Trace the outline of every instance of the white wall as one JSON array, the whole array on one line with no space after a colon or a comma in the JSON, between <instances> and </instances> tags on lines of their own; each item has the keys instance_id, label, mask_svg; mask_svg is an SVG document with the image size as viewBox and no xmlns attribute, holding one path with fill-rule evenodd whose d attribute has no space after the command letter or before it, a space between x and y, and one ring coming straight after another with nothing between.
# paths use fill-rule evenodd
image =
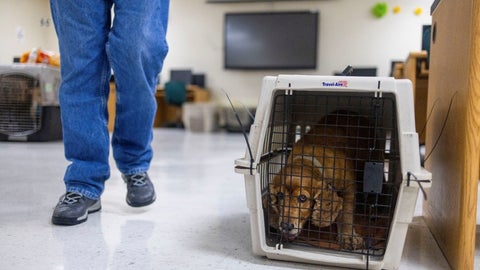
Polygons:
<instances>
[{"instance_id":1,"label":"white wall","mask_svg":"<svg viewBox=\"0 0 480 270\"><path fill-rule=\"evenodd\" d=\"M232 98L246 104L256 104L261 86L261 78L266 75L274 75L280 73L297 73L331 75L335 71L342 71L348 64L364 66L377 66L379 76L389 76L391 60L405 60L409 52L420 50L421 38L421 28L423 24L430 24L431 20L429 12L433 0L389 0L389 13L383 19L376 19L370 14L370 9L378 0L343 0L299 1L223 4L205 4L206 0L171 1L171 15L168 36L171 49L166 60L162 77L164 81L168 79L170 68L192 68L194 72L204 72L207 76L207 85L214 93L218 99L224 102L225 98L218 90L225 89ZM306 10L313 9L320 11L320 22L318 65L317 70L285 71L268 70L262 71L236 71L223 69L223 17L225 12L242 11ZM401 7L401 13L395 14L391 11L396 4ZM413 11L420 6L424 11L419 17Z\"/></svg>"},{"instance_id":2,"label":"white wall","mask_svg":"<svg viewBox=\"0 0 480 270\"><path fill-rule=\"evenodd\" d=\"M226 90L232 98L245 104L256 104L258 98L263 76L281 73L294 73L330 75L335 71L340 71L348 64L363 66L378 66L379 76L387 76L390 71L390 60L405 60L409 52L419 50L421 42L421 26L431 22L429 11L433 0L382 0L389 4L389 12L383 19L375 19L370 12L370 8L379 0L346 0L292 1L222 4L207 4L205 0L171 0L171 9L168 36L170 48L161 77L162 82L168 81L170 69L190 68L196 73L206 73L207 86L212 92L215 99L223 103L227 101L220 89ZM263 71L240 71L223 69L223 21L225 12L257 11L305 10L314 9L319 11L320 15L318 66L316 70L284 71L267 70ZM48 0L0 0L0 36L2 36L2 49L0 53L0 64L10 63L13 56L31 48L40 46L45 49L58 50L53 25L49 27L40 27L40 18L45 17L50 18ZM16 29L20 26L25 29L25 37L22 42L16 39ZM413 15L413 10L418 7L424 8L420 16ZM396 4L403 10L398 14L393 14L392 9Z\"/></svg>"},{"instance_id":3,"label":"white wall","mask_svg":"<svg viewBox=\"0 0 480 270\"><path fill-rule=\"evenodd\" d=\"M51 15L49 7L49 0L0 0L0 35L1 39L0 56L0 64L10 64L15 56L20 56L23 52L28 51L35 47L47 50L58 51L58 46L53 24L51 20ZM41 19L49 19L49 25L41 25Z\"/></svg>"}]
</instances>

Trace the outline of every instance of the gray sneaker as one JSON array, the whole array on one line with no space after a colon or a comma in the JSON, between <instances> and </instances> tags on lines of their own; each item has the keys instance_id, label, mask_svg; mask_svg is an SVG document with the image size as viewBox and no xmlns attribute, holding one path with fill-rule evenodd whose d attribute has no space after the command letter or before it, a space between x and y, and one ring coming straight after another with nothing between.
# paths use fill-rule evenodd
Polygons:
<instances>
[{"instance_id":1,"label":"gray sneaker","mask_svg":"<svg viewBox=\"0 0 480 270\"><path fill-rule=\"evenodd\" d=\"M140 173L129 175L122 175L123 179L127 185L127 191L126 200L127 204L133 207L139 207L146 206L151 204L155 201L156 197L154 187L147 173L143 172L144 173Z\"/></svg>"},{"instance_id":2,"label":"gray sneaker","mask_svg":"<svg viewBox=\"0 0 480 270\"><path fill-rule=\"evenodd\" d=\"M88 214L99 211L101 208L101 200L93 200L86 197L80 194L71 192L67 192L66 194L61 197L59 201L54 210L52 217L52 223L56 225L74 225L82 223L87 220Z\"/></svg>"}]
</instances>

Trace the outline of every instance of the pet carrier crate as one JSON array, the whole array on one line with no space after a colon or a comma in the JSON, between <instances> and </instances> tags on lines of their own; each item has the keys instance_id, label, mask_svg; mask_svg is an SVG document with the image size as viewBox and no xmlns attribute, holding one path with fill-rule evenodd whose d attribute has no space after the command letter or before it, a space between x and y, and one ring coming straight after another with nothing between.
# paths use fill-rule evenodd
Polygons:
<instances>
[{"instance_id":1,"label":"pet carrier crate","mask_svg":"<svg viewBox=\"0 0 480 270\"><path fill-rule=\"evenodd\" d=\"M62 139L62 134L58 96L58 89L61 81L59 69L45 64L13 64L11 65L0 65L0 140L25 141L41 141L58 140Z\"/></svg>"},{"instance_id":2,"label":"pet carrier crate","mask_svg":"<svg viewBox=\"0 0 480 270\"><path fill-rule=\"evenodd\" d=\"M430 186L431 174L420 165L418 136L415 129L411 81L382 77L360 77L296 75L265 76L254 122L250 129L246 156L235 161L235 172L244 174L247 202L251 217L252 247L255 254L274 259L361 269L396 269L399 264L408 227L412 220L419 190Z\"/></svg>"}]
</instances>

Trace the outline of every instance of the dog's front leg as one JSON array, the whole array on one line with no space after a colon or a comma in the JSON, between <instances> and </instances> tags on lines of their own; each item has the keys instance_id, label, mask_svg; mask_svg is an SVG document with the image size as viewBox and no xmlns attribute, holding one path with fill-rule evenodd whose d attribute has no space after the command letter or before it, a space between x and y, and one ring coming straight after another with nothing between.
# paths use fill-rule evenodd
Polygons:
<instances>
[{"instance_id":1,"label":"dog's front leg","mask_svg":"<svg viewBox=\"0 0 480 270\"><path fill-rule=\"evenodd\" d=\"M346 192L344 196L344 201L343 210L340 218L338 224L338 237L342 248L352 250L363 248L364 242L362 236L356 233L354 226L353 227L354 221L355 200L353 192Z\"/></svg>"}]
</instances>

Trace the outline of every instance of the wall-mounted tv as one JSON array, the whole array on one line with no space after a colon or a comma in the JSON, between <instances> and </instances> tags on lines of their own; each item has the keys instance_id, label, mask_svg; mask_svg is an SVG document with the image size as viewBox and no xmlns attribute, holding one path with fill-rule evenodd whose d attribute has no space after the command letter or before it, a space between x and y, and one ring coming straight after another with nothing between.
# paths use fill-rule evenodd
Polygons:
<instances>
[{"instance_id":1,"label":"wall-mounted tv","mask_svg":"<svg viewBox=\"0 0 480 270\"><path fill-rule=\"evenodd\" d=\"M295 11L293 12L266 12L244 13L229 13L225 14L224 34L224 67L227 69L316 69L317 61L318 21L319 13L310 11Z\"/></svg>"}]
</instances>

